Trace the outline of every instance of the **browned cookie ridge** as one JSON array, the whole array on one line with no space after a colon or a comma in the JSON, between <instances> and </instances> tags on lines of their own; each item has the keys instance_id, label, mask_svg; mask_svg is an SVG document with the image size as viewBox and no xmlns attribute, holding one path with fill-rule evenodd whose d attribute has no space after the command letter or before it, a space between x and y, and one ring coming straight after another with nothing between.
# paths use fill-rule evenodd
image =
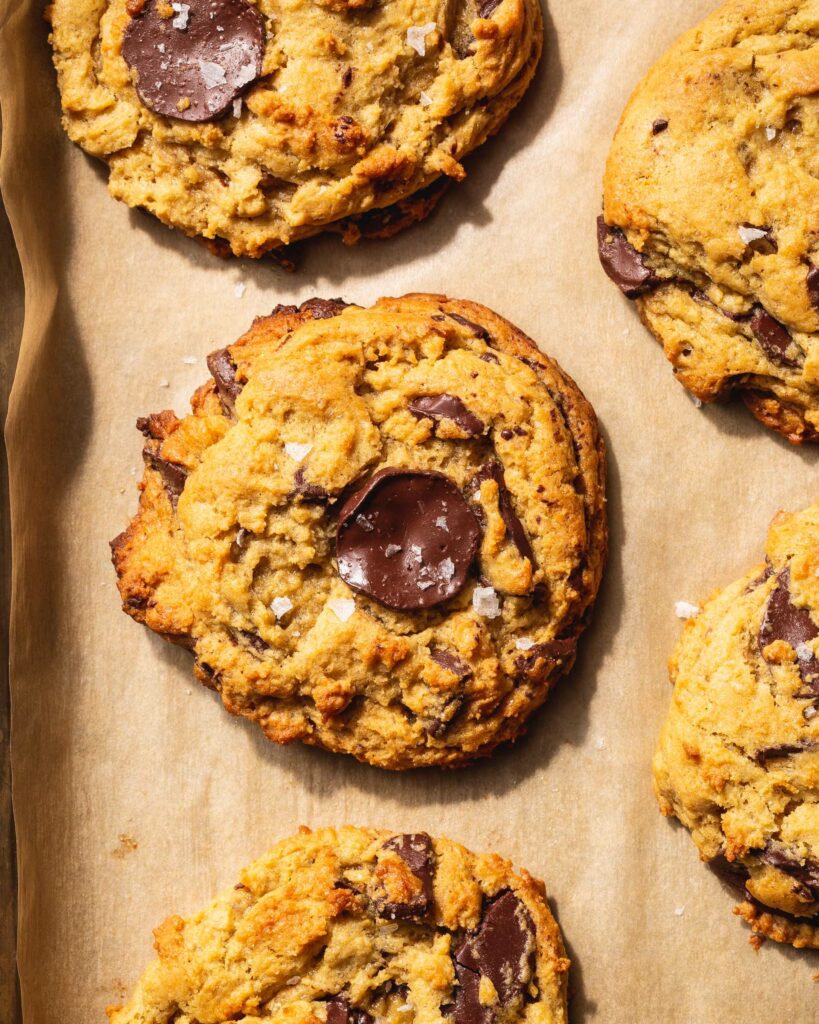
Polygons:
<instances>
[{"instance_id":1,"label":"browned cookie ridge","mask_svg":"<svg viewBox=\"0 0 819 1024\"><path fill-rule=\"evenodd\" d=\"M380 300L371 310L318 299L259 318L243 339L207 359L213 378L194 395L192 415L180 418L168 411L141 419L146 467L138 514L112 547L125 612L194 653L197 678L219 692L227 710L255 721L279 744L301 739L388 768L464 764L519 735L556 680L571 667L598 588L606 552L603 443L592 410L571 380L511 324L479 305L430 294Z\"/></svg>"},{"instance_id":2,"label":"browned cookie ridge","mask_svg":"<svg viewBox=\"0 0 819 1024\"><path fill-rule=\"evenodd\" d=\"M206 1024L230 1020L272 1024L410 1024L451 1019L454 1024L566 1024L566 982L569 966L558 927L549 910L543 885L496 854L475 855L454 842L422 832L400 834L345 826L339 829L301 830L245 869L238 884L196 915L170 918L155 931L158 959L147 968L126 1005L109 1008L110 1024Z\"/></svg>"},{"instance_id":3,"label":"browned cookie ridge","mask_svg":"<svg viewBox=\"0 0 819 1024\"><path fill-rule=\"evenodd\" d=\"M608 160L604 183L604 212L598 223L599 254L606 273L637 306L642 319L662 344L678 380L697 399L708 403L738 394L759 420L796 443L819 440L819 182L812 166L819 133L819 28L814 5L806 0L730 0L671 47L637 87L621 119Z\"/></svg>"}]
</instances>

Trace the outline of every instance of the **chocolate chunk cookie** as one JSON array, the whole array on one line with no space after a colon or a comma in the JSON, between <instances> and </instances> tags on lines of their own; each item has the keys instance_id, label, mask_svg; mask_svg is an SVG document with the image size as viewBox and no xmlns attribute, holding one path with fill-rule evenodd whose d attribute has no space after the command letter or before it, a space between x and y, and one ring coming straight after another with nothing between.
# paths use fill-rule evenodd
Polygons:
<instances>
[{"instance_id":1,"label":"chocolate chunk cookie","mask_svg":"<svg viewBox=\"0 0 819 1024\"><path fill-rule=\"evenodd\" d=\"M675 816L689 828L702 857L731 882L745 900L737 910L757 934L797 946L819 948L819 503L797 514L778 514L768 532L767 561L707 601L699 614L686 625L670 664L674 697L654 761L655 786L663 814Z\"/></svg>"},{"instance_id":2,"label":"chocolate chunk cookie","mask_svg":"<svg viewBox=\"0 0 819 1024\"><path fill-rule=\"evenodd\" d=\"M158 959L148 967L126 1006L109 1008L110 1024L153 1024L180 1020L190 1024L230 1020L292 1022L296 1024L364 1024L452 1020L458 1024L566 1023L566 978L569 966L558 927L549 910L543 885L496 854L475 855L448 839L433 839L425 833L405 834L346 827L313 832L304 828L242 871L239 883L191 918L170 917L154 932Z\"/></svg>"},{"instance_id":3,"label":"chocolate chunk cookie","mask_svg":"<svg viewBox=\"0 0 819 1024\"><path fill-rule=\"evenodd\" d=\"M609 158L604 181L604 215L598 223L599 256L608 275L637 306L642 319L662 344L679 382L704 403L738 394L759 420L796 443L819 440L819 234L815 222L819 191L814 159L819 132L819 28L814 5L806 0L731 0L687 34L658 62L635 91L622 118Z\"/></svg>"},{"instance_id":4,"label":"chocolate chunk cookie","mask_svg":"<svg viewBox=\"0 0 819 1024\"><path fill-rule=\"evenodd\" d=\"M166 224L208 241L214 251L254 257L324 230L334 230L350 243L362 236L386 237L428 214L449 183L465 177L462 159L499 128L526 91L540 56L544 28L538 0L448 4L432 0L303 0L285 7L271 0L54 0L48 11L65 128L72 140L108 164L110 193L132 207L145 207Z\"/></svg>"},{"instance_id":5,"label":"chocolate chunk cookie","mask_svg":"<svg viewBox=\"0 0 819 1024\"><path fill-rule=\"evenodd\" d=\"M366 309L318 299L259 318L245 337L207 360L214 379L195 393L192 414L180 419L168 411L143 418L145 471L138 514L112 547L125 612L192 651L199 680L218 691L228 711L255 720L276 743L303 740L388 768L466 763L517 736L558 677L570 668L600 582L606 548L603 444L593 411L570 379L514 326L480 305L433 295L410 295Z\"/></svg>"}]
</instances>

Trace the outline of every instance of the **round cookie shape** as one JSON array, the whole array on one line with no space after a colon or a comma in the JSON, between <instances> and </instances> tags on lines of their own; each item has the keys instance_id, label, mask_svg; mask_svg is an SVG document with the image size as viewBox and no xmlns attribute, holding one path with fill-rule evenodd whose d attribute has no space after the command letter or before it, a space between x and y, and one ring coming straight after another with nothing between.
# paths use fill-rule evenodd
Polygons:
<instances>
[{"instance_id":1,"label":"round cookie shape","mask_svg":"<svg viewBox=\"0 0 819 1024\"><path fill-rule=\"evenodd\" d=\"M655 787L663 814L676 816L691 832L701 855L744 899L737 912L750 923L755 934L800 947L819 948L819 502L797 514L777 514L769 532L765 563L712 597L686 626L669 665L675 693L654 760Z\"/></svg>"},{"instance_id":2,"label":"round cookie shape","mask_svg":"<svg viewBox=\"0 0 819 1024\"><path fill-rule=\"evenodd\" d=\"M365 309L329 299L278 307L236 343L209 356L212 379L195 393L192 414L179 419L171 410L140 418L145 466L138 513L111 546L125 612L193 653L198 680L218 691L227 710L256 722L272 741L313 743L388 768L465 764L518 736L561 674L570 670L599 585L606 551L604 447L593 412L573 382L510 323L480 305L433 295L410 295Z\"/></svg>"},{"instance_id":3,"label":"round cookie shape","mask_svg":"<svg viewBox=\"0 0 819 1024\"><path fill-rule=\"evenodd\" d=\"M171 916L154 931L158 959L148 967L125 1005L108 1008L110 1024L164 1024L180 1018L193 1024L237 1019L274 1024L372 1024L376 1021L452 1020L458 1024L566 1024L569 963L543 884L496 854L476 855L448 839L349 827L300 831L242 870L239 883L190 918Z\"/></svg>"},{"instance_id":4,"label":"round cookie shape","mask_svg":"<svg viewBox=\"0 0 819 1024\"><path fill-rule=\"evenodd\" d=\"M337 561L341 578L352 588L366 593L388 607L407 610L433 607L454 596L463 589L480 540L479 524L457 487L442 474L386 468L375 474L345 502L338 514L337 543Z\"/></svg>"},{"instance_id":5,"label":"round cookie shape","mask_svg":"<svg viewBox=\"0 0 819 1024\"><path fill-rule=\"evenodd\" d=\"M430 214L450 183L466 177L462 159L501 127L528 87L542 50L543 26L539 0L510 0L445 8L435 0L299 0L284 7L269 0L58 0L50 6L51 39L66 132L73 141L109 165L109 192L130 206L145 208L166 224L201 240L220 255L287 257L282 248L322 231L334 231L350 244L362 237L386 238Z\"/></svg>"},{"instance_id":6,"label":"round cookie shape","mask_svg":"<svg viewBox=\"0 0 819 1024\"><path fill-rule=\"evenodd\" d=\"M812 5L806 0L729 0L677 42L636 87L617 129L605 171L603 216L598 220L598 248L604 270L624 294L635 302L642 319L663 346L678 381L703 403L738 395L759 420L795 443L819 441L819 247L814 222L819 195L819 182L812 170L819 132L819 99L812 83L819 70L819 40Z\"/></svg>"},{"instance_id":7,"label":"round cookie shape","mask_svg":"<svg viewBox=\"0 0 819 1024\"><path fill-rule=\"evenodd\" d=\"M265 39L265 24L255 7L244 0L194 0L165 7L164 0L147 0L143 8L132 17L123 37L122 56L136 75L136 88L142 102L156 114L192 122L208 121L221 115L261 73Z\"/></svg>"}]
</instances>

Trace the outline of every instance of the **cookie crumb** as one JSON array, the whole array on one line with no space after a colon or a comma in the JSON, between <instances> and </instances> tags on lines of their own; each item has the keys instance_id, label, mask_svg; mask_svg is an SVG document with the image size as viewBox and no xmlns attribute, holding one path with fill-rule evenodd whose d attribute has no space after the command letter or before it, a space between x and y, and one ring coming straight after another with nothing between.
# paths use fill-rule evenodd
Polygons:
<instances>
[{"instance_id":1,"label":"cookie crumb","mask_svg":"<svg viewBox=\"0 0 819 1024\"><path fill-rule=\"evenodd\" d=\"M111 856L115 859L122 860L130 853L138 849L138 842L131 836L125 833L118 834L118 839L119 845L111 852Z\"/></svg>"},{"instance_id":2,"label":"cookie crumb","mask_svg":"<svg viewBox=\"0 0 819 1024\"><path fill-rule=\"evenodd\" d=\"M674 607L676 616L681 619L686 620L695 618L701 611L700 607L689 602L685 601L676 601Z\"/></svg>"}]
</instances>

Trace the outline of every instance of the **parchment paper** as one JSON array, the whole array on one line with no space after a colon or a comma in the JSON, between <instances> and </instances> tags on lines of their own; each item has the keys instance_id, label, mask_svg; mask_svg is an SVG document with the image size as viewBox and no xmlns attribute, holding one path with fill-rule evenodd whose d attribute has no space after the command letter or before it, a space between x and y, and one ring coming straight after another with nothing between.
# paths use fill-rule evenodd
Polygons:
<instances>
[{"instance_id":1,"label":"parchment paper","mask_svg":"<svg viewBox=\"0 0 819 1024\"><path fill-rule=\"evenodd\" d=\"M816 956L768 945L755 955L729 895L700 863L688 835L660 818L651 794L649 762L670 695L665 664L679 629L673 602L699 599L758 560L769 519L778 507L798 508L816 497L817 450L797 451L756 425L740 407L697 410L673 380L664 356L597 265L594 231L604 158L619 114L634 84L676 36L710 9L710 1L549 0L545 60L528 97L499 136L470 159L468 182L453 189L435 218L394 240L345 250L335 238L313 243L295 276L267 264L221 262L194 243L107 197L103 171L64 138L38 0L6 0L0 15L0 92L4 124L2 187L25 274L26 316L8 428L13 526L12 680L14 801L19 861L19 959L25 1024L102 1023L104 1004L121 999L151 956L150 930L170 912L191 912L235 880L238 867L299 826L347 822L447 834L477 850L497 849L545 879L572 954L573 1023L806 1022L817 1018ZM168 407L180 410L206 374L205 353L238 337L257 313L316 294L363 302L411 290L432 290L480 300L518 323L575 377L599 413L609 442L611 557L605 582L577 664L517 746L468 771L390 774L303 747L275 748L251 725L230 718L191 677L189 657L129 621L120 611L107 545L135 508L141 444L133 426L136 416Z\"/></svg>"}]
</instances>

